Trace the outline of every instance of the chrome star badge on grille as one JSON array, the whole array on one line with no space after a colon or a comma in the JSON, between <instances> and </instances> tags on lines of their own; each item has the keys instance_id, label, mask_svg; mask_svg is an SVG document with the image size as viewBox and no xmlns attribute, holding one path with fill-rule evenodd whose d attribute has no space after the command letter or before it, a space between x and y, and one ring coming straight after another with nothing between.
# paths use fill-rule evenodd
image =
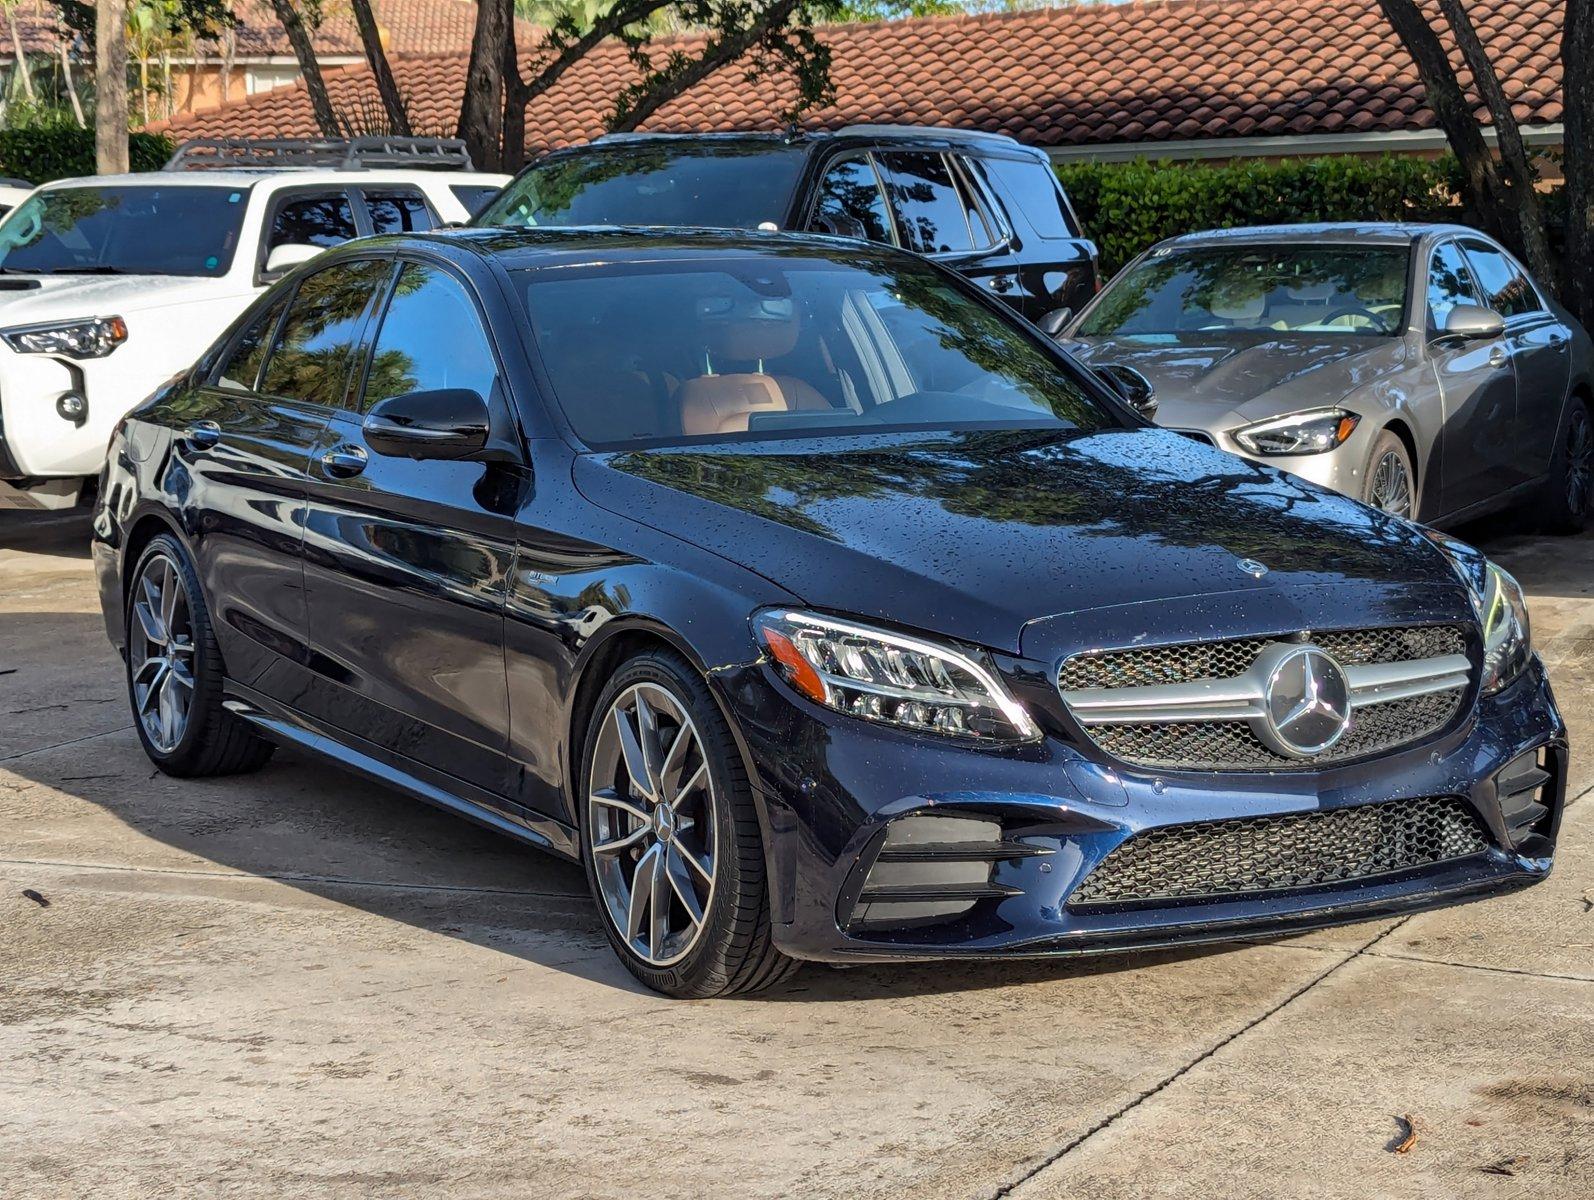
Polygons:
<instances>
[{"instance_id":1,"label":"chrome star badge on grille","mask_svg":"<svg viewBox=\"0 0 1594 1200\"><path fill-rule=\"evenodd\" d=\"M1276 658L1269 669L1264 687L1263 721L1258 722L1258 735L1273 749L1288 756L1304 758L1320 754L1334 745L1350 726L1352 709L1348 679L1338 663L1315 645L1279 646Z\"/></svg>"}]
</instances>

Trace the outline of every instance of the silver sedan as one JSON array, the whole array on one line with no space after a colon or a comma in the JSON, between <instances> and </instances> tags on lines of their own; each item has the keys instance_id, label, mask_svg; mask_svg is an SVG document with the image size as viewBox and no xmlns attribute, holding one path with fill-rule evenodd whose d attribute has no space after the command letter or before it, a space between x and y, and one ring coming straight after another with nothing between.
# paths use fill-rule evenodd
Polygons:
<instances>
[{"instance_id":1,"label":"silver sedan","mask_svg":"<svg viewBox=\"0 0 1594 1200\"><path fill-rule=\"evenodd\" d=\"M1158 402L1158 423L1427 523L1455 523L1513 503L1532 502L1547 526L1572 533L1587 524L1594 487L1594 347L1585 331L1495 241L1468 227L1408 224L1257 227L1197 233L1161 242L1130 263L1058 336L1065 346L1093 367L1128 366L1150 381Z\"/></svg>"}]
</instances>

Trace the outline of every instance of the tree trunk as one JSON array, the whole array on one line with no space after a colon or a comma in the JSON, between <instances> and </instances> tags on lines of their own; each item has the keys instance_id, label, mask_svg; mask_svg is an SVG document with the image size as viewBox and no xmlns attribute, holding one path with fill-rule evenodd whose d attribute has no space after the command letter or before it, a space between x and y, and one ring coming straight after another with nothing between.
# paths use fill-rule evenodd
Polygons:
<instances>
[{"instance_id":1,"label":"tree trunk","mask_svg":"<svg viewBox=\"0 0 1594 1200\"><path fill-rule=\"evenodd\" d=\"M503 168L503 123L505 88L504 69L507 55L505 42L513 37L513 0L481 0L477 7L477 15L460 113L457 135L465 141L472 160L482 170L497 171Z\"/></svg>"},{"instance_id":2,"label":"tree trunk","mask_svg":"<svg viewBox=\"0 0 1594 1200\"><path fill-rule=\"evenodd\" d=\"M1483 47L1462 0L1439 0L1439 7L1452 30L1479 93L1490 112L1499 147L1499 172L1504 187L1501 199L1514 221L1525 262L1532 273L1550 287L1556 287L1558 273L1550 252L1542 205L1536 187L1536 175L1529 160L1517 121L1493 65Z\"/></svg>"},{"instance_id":3,"label":"tree trunk","mask_svg":"<svg viewBox=\"0 0 1594 1200\"><path fill-rule=\"evenodd\" d=\"M394 77L380 37L380 32L369 0L352 0L352 6L367 60L372 71L387 118L391 133L397 136L411 136L412 132L405 104Z\"/></svg>"},{"instance_id":4,"label":"tree trunk","mask_svg":"<svg viewBox=\"0 0 1594 1200\"><path fill-rule=\"evenodd\" d=\"M317 125L324 137L333 138L341 136L341 128L330 101L310 34L292 0L271 0L273 9L288 38L308 91Z\"/></svg>"},{"instance_id":5,"label":"tree trunk","mask_svg":"<svg viewBox=\"0 0 1594 1200\"><path fill-rule=\"evenodd\" d=\"M1564 169L1567 210L1564 297L1570 310L1586 325L1594 325L1594 0L1566 0L1562 45L1564 108Z\"/></svg>"},{"instance_id":6,"label":"tree trunk","mask_svg":"<svg viewBox=\"0 0 1594 1200\"><path fill-rule=\"evenodd\" d=\"M71 63L70 46L63 40L59 45L59 56L61 64L65 89L78 126L86 129L87 123L81 99L78 93Z\"/></svg>"},{"instance_id":7,"label":"tree trunk","mask_svg":"<svg viewBox=\"0 0 1594 1200\"><path fill-rule=\"evenodd\" d=\"M525 115L529 97L529 86L520 71L518 48L514 22L511 18L508 34L504 42L505 58L503 67L504 89L504 104L501 135L502 147L500 169L507 172L518 172L525 160Z\"/></svg>"},{"instance_id":8,"label":"tree trunk","mask_svg":"<svg viewBox=\"0 0 1594 1200\"><path fill-rule=\"evenodd\" d=\"M96 168L99 174L125 173L129 168L129 121L127 83L127 0L96 0L96 103L95 126Z\"/></svg>"},{"instance_id":9,"label":"tree trunk","mask_svg":"<svg viewBox=\"0 0 1594 1200\"><path fill-rule=\"evenodd\" d=\"M24 94L30 103L36 102L36 94L33 86L27 57L24 51L19 29L16 20L14 5L7 5L6 16L13 44L15 57L15 69L20 77Z\"/></svg>"}]
</instances>

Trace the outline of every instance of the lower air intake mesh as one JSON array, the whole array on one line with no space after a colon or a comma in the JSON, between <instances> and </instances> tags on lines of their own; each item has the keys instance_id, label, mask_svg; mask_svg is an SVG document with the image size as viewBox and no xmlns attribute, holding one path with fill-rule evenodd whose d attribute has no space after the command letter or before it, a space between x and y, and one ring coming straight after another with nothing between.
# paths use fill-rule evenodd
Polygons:
<instances>
[{"instance_id":1,"label":"lower air intake mesh","mask_svg":"<svg viewBox=\"0 0 1594 1200\"><path fill-rule=\"evenodd\" d=\"M1356 880L1463 858L1487 850L1491 842L1470 807L1454 797L1431 797L1385 802L1323 812L1201 822L1153 829L1132 837L1113 850L1070 896L1069 907L1125 903L1166 902L1280 891Z\"/></svg>"}]
</instances>

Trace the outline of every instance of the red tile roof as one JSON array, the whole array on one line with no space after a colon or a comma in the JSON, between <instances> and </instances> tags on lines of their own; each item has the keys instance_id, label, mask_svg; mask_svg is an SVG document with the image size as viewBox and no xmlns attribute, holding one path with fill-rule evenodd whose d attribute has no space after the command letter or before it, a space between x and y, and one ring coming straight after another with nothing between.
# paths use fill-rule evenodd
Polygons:
<instances>
[{"instance_id":1,"label":"red tile roof","mask_svg":"<svg viewBox=\"0 0 1594 1200\"><path fill-rule=\"evenodd\" d=\"M812 128L868 121L943 124L1006 132L1035 145L1058 146L1230 137L1403 131L1433 127L1415 69L1373 0L1139 0L1004 15L922 19L827 28L821 34L832 50L836 104L809 117ZM1558 123L1562 116L1559 40L1565 0L1471 0L1468 9L1499 69L1519 120L1529 124ZM606 44L588 56L527 111L528 148L539 150L582 141L601 132L615 95L636 76L620 45ZM720 71L657 113L644 127L658 132L773 128L791 92L784 80L749 83L734 65ZM312 135L314 128L303 87L293 87L173 121L168 130L177 137ZM395 67L418 132L453 132L466 61L458 55L412 59ZM373 88L363 65L328 75L334 105L348 111L372 111ZM699 41L686 37L677 44L689 53ZM1437 25L1437 0L1426 0Z\"/></svg>"}]
</instances>

